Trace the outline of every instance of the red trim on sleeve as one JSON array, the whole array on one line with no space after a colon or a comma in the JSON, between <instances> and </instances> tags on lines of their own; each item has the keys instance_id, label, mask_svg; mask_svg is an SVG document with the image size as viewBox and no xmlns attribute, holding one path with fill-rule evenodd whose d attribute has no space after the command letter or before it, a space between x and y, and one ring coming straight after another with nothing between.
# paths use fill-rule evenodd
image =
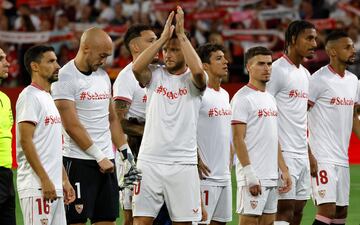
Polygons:
<instances>
[{"instance_id":1,"label":"red trim on sleeve","mask_svg":"<svg viewBox=\"0 0 360 225\"><path fill-rule=\"evenodd\" d=\"M125 101L129 103L132 103L132 100L128 98L119 96L115 96L114 98L113 96L113 100L121 100Z\"/></svg>"},{"instance_id":2,"label":"red trim on sleeve","mask_svg":"<svg viewBox=\"0 0 360 225\"><path fill-rule=\"evenodd\" d=\"M232 120L231 123L231 125L243 124L247 124L244 122L236 120Z\"/></svg>"},{"instance_id":3,"label":"red trim on sleeve","mask_svg":"<svg viewBox=\"0 0 360 225\"><path fill-rule=\"evenodd\" d=\"M24 122L34 124L36 127L37 123L38 122L33 121L25 120L24 121L20 121L17 123L21 123Z\"/></svg>"}]
</instances>

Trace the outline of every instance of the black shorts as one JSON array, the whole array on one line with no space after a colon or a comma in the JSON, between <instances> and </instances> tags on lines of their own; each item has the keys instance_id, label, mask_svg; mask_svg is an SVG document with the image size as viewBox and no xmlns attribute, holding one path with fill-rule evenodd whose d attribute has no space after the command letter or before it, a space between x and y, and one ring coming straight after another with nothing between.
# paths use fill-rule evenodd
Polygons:
<instances>
[{"instance_id":1,"label":"black shorts","mask_svg":"<svg viewBox=\"0 0 360 225\"><path fill-rule=\"evenodd\" d=\"M119 214L119 188L116 173L101 173L98 165L95 160L86 160L63 157L63 163L76 194L76 200L68 206L66 206L66 213L67 223L86 223L88 217L91 221L91 223L106 221L115 221Z\"/></svg>"},{"instance_id":2,"label":"black shorts","mask_svg":"<svg viewBox=\"0 0 360 225\"><path fill-rule=\"evenodd\" d=\"M3 225L16 225L15 208L15 194L13 182L13 174L11 169L3 167L0 167L0 224Z\"/></svg>"}]
</instances>

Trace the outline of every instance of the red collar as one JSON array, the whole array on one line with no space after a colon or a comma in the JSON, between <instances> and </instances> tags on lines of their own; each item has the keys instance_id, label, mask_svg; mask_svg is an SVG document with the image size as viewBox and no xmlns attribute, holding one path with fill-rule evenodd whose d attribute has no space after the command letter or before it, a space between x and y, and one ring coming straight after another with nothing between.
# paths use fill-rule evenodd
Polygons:
<instances>
[{"instance_id":1,"label":"red collar","mask_svg":"<svg viewBox=\"0 0 360 225\"><path fill-rule=\"evenodd\" d=\"M249 83L248 82L247 86L252 89L256 91L264 92L266 92L259 89L253 85Z\"/></svg>"},{"instance_id":2,"label":"red collar","mask_svg":"<svg viewBox=\"0 0 360 225\"><path fill-rule=\"evenodd\" d=\"M333 67L329 64L328 65L328 69L333 73L336 75L340 76L342 79L345 75L345 72L342 74L337 73Z\"/></svg>"}]
</instances>

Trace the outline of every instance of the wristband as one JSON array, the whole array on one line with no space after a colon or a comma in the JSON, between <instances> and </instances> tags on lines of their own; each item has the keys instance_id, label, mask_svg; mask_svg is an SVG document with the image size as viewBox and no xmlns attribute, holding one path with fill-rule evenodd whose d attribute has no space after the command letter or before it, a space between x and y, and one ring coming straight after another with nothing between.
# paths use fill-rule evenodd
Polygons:
<instances>
[{"instance_id":1,"label":"wristband","mask_svg":"<svg viewBox=\"0 0 360 225\"><path fill-rule=\"evenodd\" d=\"M125 160L129 160L127 161L132 162L134 159L134 157L130 148L128 144L128 143L124 144L117 150L121 153L120 155L122 160L124 161Z\"/></svg>"},{"instance_id":2,"label":"wristband","mask_svg":"<svg viewBox=\"0 0 360 225\"><path fill-rule=\"evenodd\" d=\"M95 144L92 144L89 148L85 150L85 152L95 158L96 161L99 162L103 160L105 158L106 158L105 154L99 149L98 148Z\"/></svg>"},{"instance_id":3,"label":"wristband","mask_svg":"<svg viewBox=\"0 0 360 225\"><path fill-rule=\"evenodd\" d=\"M257 185L259 185L259 182L250 164L248 165L244 167L243 166L243 171L246 179L247 185L250 187Z\"/></svg>"}]
</instances>

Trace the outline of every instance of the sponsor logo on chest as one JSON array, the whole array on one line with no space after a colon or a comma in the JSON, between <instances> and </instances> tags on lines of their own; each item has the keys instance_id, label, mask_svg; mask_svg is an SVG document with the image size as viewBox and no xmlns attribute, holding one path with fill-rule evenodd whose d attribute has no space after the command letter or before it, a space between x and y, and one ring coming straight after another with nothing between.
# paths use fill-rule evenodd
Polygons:
<instances>
[{"instance_id":1,"label":"sponsor logo on chest","mask_svg":"<svg viewBox=\"0 0 360 225\"><path fill-rule=\"evenodd\" d=\"M296 89L292 89L294 90L290 90L289 95L288 94L289 98L301 98L308 99L308 93L307 93L304 91Z\"/></svg>"},{"instance_id":2,"label":"sponsor logo on chest","mask_svg":"<svg viewBox=\"0 0 360 225\"><path fill-rule=\"evenodd\" d=\"M274 110L270 108L267 109L265 108L263 109L259 109L258 112L258 118L274 117L277 117L278 115L278 114L277 110Z\"/></svg>"},{"instance_id":3,"label":"sponsor logo on chest","mask_svg":"<svg viewBox=\"0 0 360 225\"><path fill-rule=\"evenodd\" d=\"M80 93L80 97L79 98L81 101L86 100L102 100L109 99L111 98L111 94L106 92L101 92L103 93L94 92L84 91Z\"/></svg>"},{"instance_id":4,"label":"sponsor logo on chest","mask_svg":"<svg viewBox=\"0 0 360 225\"><path fill-rule=\"evenodd\" d=\"M354 105L354 100L350 98L351 99L346 99L345 97L341 98L342 97L332 97L330 101L330 105L348 105L350 106Z\"/></svg>"},{"instance_id":5,"label":"sponsor logo on chest","mask_svg":"<svg viewBox=\"0 0 360 225\"><path fill-rule=\"evenodd\" d=\"M223 116L227 116L232 115L232 113L231 109L227 109L214 107L212 108L210 108L208 112L208 117L214 117Z\"/></svg>"},{"instance_id":6,"label":"sponsor logo on chest","mask_svg":"<svg viewBox=\"0 0 360 225\"><path fill-rule=\"evenodd\" d=\"M56 124L61 123L61 117L59 116L49 115L51 116L46 116L44 121L45 125L46 126Z\"/></svg>"},{"instance_id":7,"label":"sponsor logo on chest","mask_svg":"<svg viewBox=\"0 0 360 225\"><path fill-rule=\"evenodd\" d=\"M155 89L155 93L159 94L167 98L172 100L177 99L188 94L188 91L186 87L182 88L178 88L180 89L174 91L170 90L162 85L160 85Z\"/></svg>"}]
</instances>

